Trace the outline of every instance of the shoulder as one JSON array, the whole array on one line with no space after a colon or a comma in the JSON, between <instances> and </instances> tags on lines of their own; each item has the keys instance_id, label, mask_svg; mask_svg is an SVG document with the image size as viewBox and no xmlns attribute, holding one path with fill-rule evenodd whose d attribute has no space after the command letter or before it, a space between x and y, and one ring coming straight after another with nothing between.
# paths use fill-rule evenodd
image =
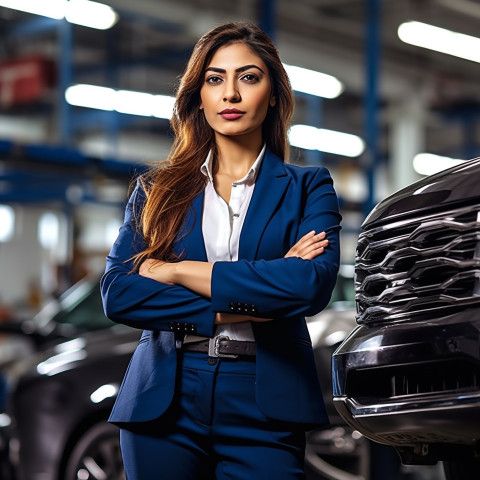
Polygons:
<instances>
[{"instance_id":1,"label":"shoulder","mask_svg":"<svg viewBox=\"0 0 480 480\"><path fill-rule=\"evenodd\" d=\"M322 166L302 166L289 164L285 163L284 166L286 174L296 181L306 185L321 183L333 183L332 178L327 168Z\"/></svg>"},{"instance_id":2,"label":"shoulder","mask_svg":"<svg viewBox=\"0 0 480 480\"><path fill-rule=\"evenodd\" d=\"M268 148L263 162L266 166L265 170L275 175L280 176L286 175L296 179L310 179L324 177L330 178L330 174L327 168L320 166L301 166L284 162L283 160L270 150Z\"/></svg>"}]
</instances>

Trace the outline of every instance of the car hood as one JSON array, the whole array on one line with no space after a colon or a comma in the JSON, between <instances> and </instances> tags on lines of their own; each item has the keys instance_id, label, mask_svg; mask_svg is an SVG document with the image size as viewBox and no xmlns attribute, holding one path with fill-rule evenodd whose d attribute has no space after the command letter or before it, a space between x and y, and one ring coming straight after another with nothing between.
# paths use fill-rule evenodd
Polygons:
<instances>
[{"instance_id":1,"label":"car hood","mask_svg":"<svg viewBox=\"0 0 480 480\"><path fill-rule=\"evenodd\" d=\"M105 329L86 333L69 339L56 342L48 347L18 360L8 367L4 369L11 381L24 376L50 376L65 372L78 367L82 364L114 355L132 354L140 337L141 331L119 325Z\"/></svg>"},{"instance_id":2,"label":"car hood","mask_svg":"<svg viewBox=\"0 0 480 480\"><path fill-rule=\"evenodd\" d=\"M477 200L480 201L480 157L479 157L418 181L395 193L378 204L369 214L363 224L361 228L368 229L386 222L390 222L420 215L427 210L431 212L443 210L454 205L471 204Z\"/></svg>"}]
</instances>

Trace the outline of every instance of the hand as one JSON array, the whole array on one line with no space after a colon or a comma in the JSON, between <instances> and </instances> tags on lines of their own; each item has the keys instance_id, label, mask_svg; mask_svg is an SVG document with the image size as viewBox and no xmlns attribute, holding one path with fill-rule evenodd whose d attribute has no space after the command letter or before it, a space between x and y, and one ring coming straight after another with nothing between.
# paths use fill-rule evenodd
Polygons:
<instances>
[{"instance_id":1,"label":"hand","mask_svg":"<svg viewBox=\"0 0 480 480\"><path fill-rule=\"evenodd\" d=\"M173 276L176 266L176 264L153 259L147 259L140 265L139 270L139 275L167 284L174 285Z\"/></svg>"},{"instance_id":2,"label":"hand","mask_svg":"<svg viewBox=\"0 0 480 480\"><path fill-rule=\"evenodd\" d=\"M293 246L290 249L284 257L284 258L293 257L298 257L304 260L311 260L324 252L324 250L328 245L328 241L326 238L326 232L321 232L316 235L314 230L305 235Z\"/></svg>"}]
</instances>

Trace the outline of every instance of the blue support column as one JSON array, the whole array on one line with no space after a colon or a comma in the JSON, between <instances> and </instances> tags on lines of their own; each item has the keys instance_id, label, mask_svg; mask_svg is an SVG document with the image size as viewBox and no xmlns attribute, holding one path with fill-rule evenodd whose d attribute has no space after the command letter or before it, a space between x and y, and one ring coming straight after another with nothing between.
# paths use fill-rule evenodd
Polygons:
<instances>
[{"instance_id":1,"label":"blue support column","mask_svg":"<svg viewBox=\"0 0 480 480\"><path fill-rule=\"evenodd\" d=\"M275 6L276 0L259 0L258 8L259 10L259 25L270 37L275 42L276 27L275 20Z\"/></svg>"},{"instance_id":2,"label":"blue support column","mask_svg":"<svg viewBox=\"0 0 480 480\"><path fill-rule=\"evenodd\" d=\"M113 28L107 32L108 58L106 64L106 84L113 88L118 88L120 55L118 49L118 36L117 29ZM106 129L108 148L108 154L110 157L114 157L118 156L119 144L119 133L121 125L120 115L110 115L106 124Z\"/></svg>"},{"instance_id":3,"label":"blue support column","mask_svg":"<svg viewBox=\"0 0 480 480\"><path fill-rule=\"evenodd\" d=\"M378 96L379 80L380 42L380 0L365 0L366 12L366 41L365 45L366 69L365 115L366 166L367 170L368 192L368 197L364 207L364 213L367 214L374 206L376 202L375 195L375 175L380 162L380 156L378 146L379 129L378 114L379 94Z\"/></svg>"},{"instance_id":4,"label":"blue support column","mask_svg":"<svg viewBox=\"0 0 480 480\"><path fill-rule=\"evenodd\" d=\"M478 108L467 109L467 110L461 117L463 127L464 135L464 145L462 158L467 160L478 156L478 145L476 141L476 132L480 116L479 113Z\"/></svg>"},{"instance_id":5,"label":"blue support column","mask_svg":"<svg viewBox=\"0 0 480 480\"><path fill-rule=\"evenodd\" d=\"M307 124L319 128L321 128L323 120L323 99L320 97L309 95L305 96L307 103ZM322 162L323 152L316 150L305 150L305 160L306 164L311 165L320 165Z\"/></svg>"},{"instance_id":6,"label":"blue support column","mask_svg":"<svg viewBox=\"0 0 480 480\"><path fill-rule=\"evenodd\" d=\"M6 34L9 38L20 38L24 40L29 37L53 31L58 28L59 20L46 17L41 17L33 16L32 18L19 23L15 23L7 29Z\"/></svg>"},{"instance_id":7,"label":"blue support column","mask_svg":"<svg viewBox=\"0 0 480 480\"><path fill-rule=\"evenodd\" d=\"M58 30L60 49L58 71L59 75L58 88L58 126L59 140L62 145L67 145L71 143L72 135L72 131L71 108L65 100L65 91L72 84L73 78L72 58L73 54L73 25L65 20L60 20Z\"/></svg>"}]
</instances>

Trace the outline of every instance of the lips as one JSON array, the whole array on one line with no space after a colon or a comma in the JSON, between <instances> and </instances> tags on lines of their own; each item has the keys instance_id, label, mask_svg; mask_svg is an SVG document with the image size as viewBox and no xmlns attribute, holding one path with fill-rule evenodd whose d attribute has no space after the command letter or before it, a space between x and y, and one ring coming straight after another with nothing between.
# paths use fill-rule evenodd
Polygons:
<instances>
[{"instance_id":1,"label":"lips","mask_svg":"<svg viewBox=\"0 0 480 480\"><path fill-rule=\"evenodd\" d=\"M246 113L237 109L224 109L218 114L223 118L227 120L235 120L242 117L242 116Z\"/></svg>"}]
</instances>

